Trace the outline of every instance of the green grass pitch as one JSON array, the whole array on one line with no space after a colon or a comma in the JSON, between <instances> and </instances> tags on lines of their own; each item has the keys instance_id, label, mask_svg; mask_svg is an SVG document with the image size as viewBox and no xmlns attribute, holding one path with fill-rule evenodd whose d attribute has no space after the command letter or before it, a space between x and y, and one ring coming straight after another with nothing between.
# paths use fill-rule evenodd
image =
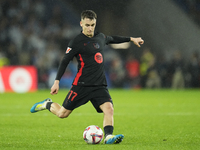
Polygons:
<instances>
[{"instance_id":1,"label":"green grass pitch","mask_svg":"<svg viewBox=\"0 0 200 150\"><path fill-rule=\"evenodd\" d=\"M74 111L69 118L63 119L58 118L47 110L32 114L30 113L30 109L34 103L42 100L48 97L61 104L68 90L60 90L58 95L51 96L48 90L40 91L33 93L20 94L12 93L8 93L0 94L0 150L52 150L106 150L106 149L113 150L196 150L200 149L200 90L180 90L176 91L170 90L129 90L111 89L110 93L114 102L114 107L115 111L114 116L115 122L115 126L114 134L124 134L125 137L122 143L114 145L106 145L101 142L101 144L95 145L87 145L83 139L82 135L85 128L90 125L97 125L103 129L102 124L103 114L98 114L92 106L90 102Z\"/></svg>"}]
</instances>

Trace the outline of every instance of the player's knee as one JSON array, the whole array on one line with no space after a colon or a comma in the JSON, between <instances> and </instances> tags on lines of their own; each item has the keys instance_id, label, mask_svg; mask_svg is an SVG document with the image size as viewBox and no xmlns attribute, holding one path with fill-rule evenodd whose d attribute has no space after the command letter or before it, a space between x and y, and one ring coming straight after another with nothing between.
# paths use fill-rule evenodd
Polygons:
<instances>
[{"instance_id":1,"label":"player's knee","mask_svg":"<svg viewBox=\"0 0 200 150\"><path fill-rule=\"evenodd\" d=\"M60 118L66 118L70 115L72 111L70 110L68 110L63 107L58 111L57 116Z\"/></svg>"},{"instance_id":2,"label":"player's knee","mask_svg":"<svg viewBox=\"0 0 200 150\"><path fill-rule=\"evenodd\" d=\"M65 118L67 118L69 115L69 113L58 113L57 116L62 119Z\"/></svg>"},{"instance_id":3,"label":"player's knee","mask_svg":"<svg viewBox=\"0 0 200 150\"><path fill-rule=\"evenodd\" d=\"M113 115L114 113L114 108L112 107L110 107L109 110L110 115Z\"/></svg>"},{"instance_id":4,"label":"player's knee","mask_svg":"<svg viewBox=\"0 0 200 150\"><path fill-rule=\"evenodd\" d=\"M114 109L112 104L108 102L103 104L100 106L100 107L105 115L111 115L112 116L114 112Z\"/></svg>"},{"instance_id":5,"label":"player's knee","mask_svg":"<svg viewBox=\"0 0 200 150\"><path fill-rule=\"evenodd\" d=\"M111 117L114 113L114 109L111 105L110 107L106 107L108 108L103 112L107 115L111 115Z\"/></svg>"},{"instance_id":6,"label":"player's knee","mask_svg":"<svg viewBox=\"0 0 200 150\"><path fill-rule=\"evenodd\" d=\"M65 118L66 118L70 115L62 114L58 114L57 116L62 119Z\"/></svg>"}]
</instances>

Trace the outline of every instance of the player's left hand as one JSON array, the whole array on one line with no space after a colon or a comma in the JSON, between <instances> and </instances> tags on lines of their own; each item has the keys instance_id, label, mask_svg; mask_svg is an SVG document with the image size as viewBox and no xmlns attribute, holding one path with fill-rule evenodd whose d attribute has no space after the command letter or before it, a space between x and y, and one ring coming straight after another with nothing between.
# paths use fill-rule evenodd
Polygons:
<instances>
[{"instance_id":1,"label":"player's left hand","mask_svg":"<svg viewBox=\"0 0 200 150\"><path fill-rule=\"evenodd\" d=\"M139 47L141 47L141 44L144 44L144 40L140 37L136 38L130 37L130 41L131 41L136 45Z\"/></svg>"}]
</instances>

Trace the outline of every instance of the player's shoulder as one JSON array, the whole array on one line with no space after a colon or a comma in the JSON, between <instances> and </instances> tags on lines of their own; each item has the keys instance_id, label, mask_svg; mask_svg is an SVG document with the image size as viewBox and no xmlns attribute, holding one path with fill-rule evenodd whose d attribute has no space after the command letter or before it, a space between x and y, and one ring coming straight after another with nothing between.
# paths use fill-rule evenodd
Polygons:
<instances>
[{"instance_id":1,"label":"player's shoulder","mask_svg":"<svg viewBox=\"0 0 200 150\"><path fill-rule=\"evenodd\" d=\"M105 39L106 35L104 33L100 32L96 32L94 33L98 36L104 37Z\"/></svg>"},{"instance_id":2,"label":"player's shoulder","mask_svg":"<svg viewBox=\"0 0 200 150\"><path fill-rule=\"evenodd\" d=\"M71 47L73 47L77 45L82 39L82 34L81 33L76 36L71 40L70 40L68 45Z\"/></svg>"},{"instance_id":3,"label":"player's shoulder","mask_svg":"<svg viewBox=\"0 0 200 150\"><path fill-rule=\"evenodd\" d=\"M100 32L95 32L95 37L99 39L104 40L106 39L106 35L104 33Z\"/></svg>"}]
</instances>

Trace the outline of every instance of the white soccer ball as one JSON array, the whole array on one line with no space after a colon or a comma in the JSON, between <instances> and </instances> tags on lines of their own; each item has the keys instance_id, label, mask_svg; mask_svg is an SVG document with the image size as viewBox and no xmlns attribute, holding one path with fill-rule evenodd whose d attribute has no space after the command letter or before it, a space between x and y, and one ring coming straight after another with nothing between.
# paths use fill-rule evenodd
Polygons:
<instances>
[{"instance_id":1,"label":"white soccer ball","mask_svg":"<svg viewBox=\"0 0 200 150\"><path fill-rule=\"evenodd\" d=\"M89 126L85 129L83 133L83 137L86 143L91 144L97 144L101 142L103 138L103 132L101 128L95 125L90 125L92 126Z\"/></svg>"}]
</instances>

